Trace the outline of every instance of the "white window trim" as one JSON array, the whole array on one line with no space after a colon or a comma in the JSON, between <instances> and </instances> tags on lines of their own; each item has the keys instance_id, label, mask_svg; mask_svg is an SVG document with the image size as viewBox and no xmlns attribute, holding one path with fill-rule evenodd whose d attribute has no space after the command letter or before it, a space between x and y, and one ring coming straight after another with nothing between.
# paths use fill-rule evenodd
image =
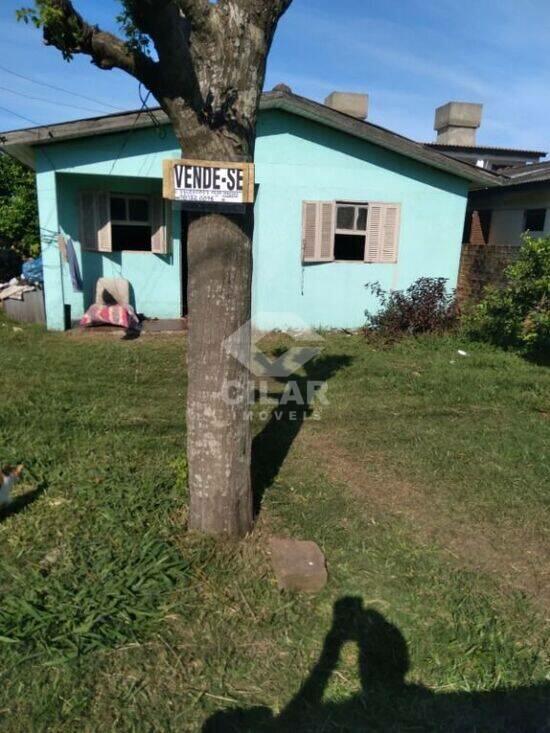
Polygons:
<instances>
[{"instance_id":1,"label":"white window trim","mask_svg":"<svg viewBox=\"0 0 550 733\"><path fill-rule=\"evenodd\" d=\"M367 245L367 229L369 202L351 201L345 201L337 200L334 202L335 210L334 218L335 226L333 234L333 239L336 235L355 236L361 236L365 239L363 245L365 249ZM365 229L340 229L336 227L339 207L355 208L357 217L357 208L367 208L367 215L365 223ZM364 259L338 259L334 258L333 263L336 264L365 264ZM333 241L333 247L335 250L335 242Z\"/></svg>"},{"instance_id":2,"label":"white window trim","mask_svg":"<svg viewBox=\"0 0 550 733\"><path fill-rule=\"evenodd\" d=\"M367 202L334 201L335 209L335 216L334 220L335 222L334 235L338 235L359 236L364 235L366 240L367 232L367 227L369 203ZM367 208L367 216L365 222L365 229L341 229L336 226L338 215L338 208L351 208L355 209L355 222L357 218L357 210L360 208ZM340 261L347 262L347 260L337 260Z\"/></svg>"}]
</instances>

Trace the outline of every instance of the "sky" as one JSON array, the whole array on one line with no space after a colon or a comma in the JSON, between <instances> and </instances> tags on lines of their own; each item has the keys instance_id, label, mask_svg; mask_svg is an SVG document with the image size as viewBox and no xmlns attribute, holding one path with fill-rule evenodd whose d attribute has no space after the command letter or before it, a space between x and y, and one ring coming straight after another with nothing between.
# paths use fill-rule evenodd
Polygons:
<instances>
[{"instance_id":1,"label":"sky","mask_svg":"<svg viewBox=\"0 0 550 733\"><path fill-rule=\"evenodd\" d=\"M370 96L369 120L420 141L434 141L434 108L449 101L479 102L484 104L482 125L478 133L478 144L550 150L550 52L550 4L545 0L338 0L295 0L279 25L268 63L265 89L270 90L276 83L285 82L297 93L322 102L331 91L366 92ZM122 72L98 70L83 56L66 63L56 49L43 46L39 30L15 21L15 10L30 0L0 0L0 131L141 107L137 83ZM113 31L119 7L117 0L73 0L87 20ZM27 76L37 84L13 74Z\"/></svg>"}]
</instances>

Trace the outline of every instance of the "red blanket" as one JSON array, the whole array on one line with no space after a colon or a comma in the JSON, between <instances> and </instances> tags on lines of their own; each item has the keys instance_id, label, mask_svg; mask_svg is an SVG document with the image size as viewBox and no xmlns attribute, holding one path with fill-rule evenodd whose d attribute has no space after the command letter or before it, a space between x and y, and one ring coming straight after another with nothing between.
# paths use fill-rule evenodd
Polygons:
<instances>
[{"instance_id":1,"label":"red blanket","mask_svg":"<svg viewBox=\"0 0 550 733\"><path fill-rule=\"evenodd\" d=\"M139 320L133 308L128 305L96 305L90 307L80 321L80 325L86 327L102 325L106 325L117 326L129 330L134 330L139 328Z\"/></svg>"}]
</instances>

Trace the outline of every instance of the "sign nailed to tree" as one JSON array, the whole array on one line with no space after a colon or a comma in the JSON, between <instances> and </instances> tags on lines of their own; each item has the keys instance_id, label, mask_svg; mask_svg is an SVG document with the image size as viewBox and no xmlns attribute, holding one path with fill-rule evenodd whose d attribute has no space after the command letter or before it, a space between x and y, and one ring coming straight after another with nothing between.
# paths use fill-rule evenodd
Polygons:
<instances>
[{"instance_id":1,"label":"sign nailed to tree","mask_svg":"<svg viewBox=\"0 0 550 733\"><path fill-rule=\"evenodd\" d=\"M164 178L163 193L165 198L176 201L194 204L241 204L252 203L254 199L254 164L250 163L224 162L216 162L185 159L181 160L164 160Z\"/></svg>"}]
</instances>

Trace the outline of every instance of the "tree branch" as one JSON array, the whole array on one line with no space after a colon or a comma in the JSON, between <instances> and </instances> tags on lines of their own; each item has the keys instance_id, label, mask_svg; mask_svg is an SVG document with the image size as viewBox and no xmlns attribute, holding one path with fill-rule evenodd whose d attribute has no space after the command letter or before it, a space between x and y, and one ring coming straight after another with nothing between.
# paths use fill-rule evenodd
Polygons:
<instances>
[{"instance_id":1,"label":"tree branch","mask_svg":"<svg viewBox=\"0 0 550 733\"><path fill-rule=\"evenodd\" d=\"M190 103L200 106L202 102L190 51L189 41L191 33L202 31L208 21L210 3L205 0L206 10L203 6L202 0L125 0L125 5L136 28L151 38L158 56L157 71L159 83L155 91L158 101L163 104L162 97L171 97L182 96ZM189 6L193 5L197 15L195 21L183 13L182 5ZM199 5L204 8L205 13L199 12Z\"/></svg>"},{"instance_id":2,"label":"tree branch","mask_svg":"<svg viewBox=\"0 0 550 733\"><path fill-rule=\"evenodd\" d=\"M133 48L112 33L103 31L99 27L88 24L69 0L48 0L47 7L48 12L44 12L42 18L44 42L48 45L52 45L61 51L66 58L70 58L73 54L82 54L89 55L98 67L104 69L118 68L129 73L154 92L157 81L157 64L138 48Z\"/></svg>"}]
</instances>

